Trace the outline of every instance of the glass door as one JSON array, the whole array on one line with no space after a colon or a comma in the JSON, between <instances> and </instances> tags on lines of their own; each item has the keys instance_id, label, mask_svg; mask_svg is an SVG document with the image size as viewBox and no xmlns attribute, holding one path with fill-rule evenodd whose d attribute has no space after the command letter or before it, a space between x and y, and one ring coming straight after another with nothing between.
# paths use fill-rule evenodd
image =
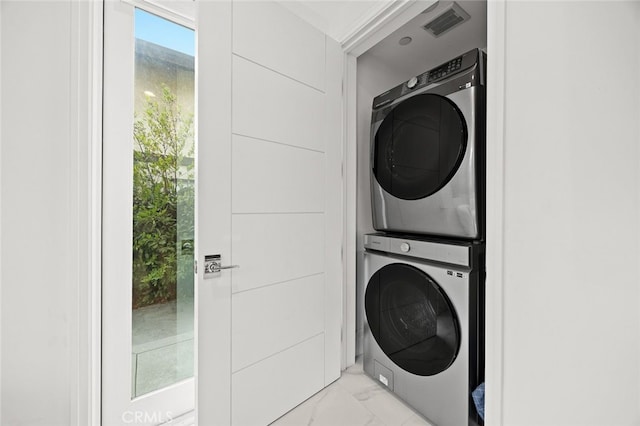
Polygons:
<instances>
[{"instance_id":1,"label":"glass door","mask_svg":"<svg viewBox=\"0 0 640 426\"><path fill-rule=\"evenodd\" d=\"M104 172L103 231L103 424L158 424L168 422L194 409L194 331L195 131L195 32L191 23L158 9L150 11L122 2L105 2Z\"/></svg>"},{"instance_id":2,"label":"glass door","mask_svg":"<svg viewBox=\"0 0 640 426\"><path fill-rule=\"evenodd\" d=\"M444 97L432 94L420 94L412 97L400 103L389 112L375 133L373 161L373 172L377 180L384 190L395 197L407 200L421 199L432 195L448 183L454 175L461 163L466 149L467 139L467 128L462 114L452 102Z\"/></svg>"}]
</instances>

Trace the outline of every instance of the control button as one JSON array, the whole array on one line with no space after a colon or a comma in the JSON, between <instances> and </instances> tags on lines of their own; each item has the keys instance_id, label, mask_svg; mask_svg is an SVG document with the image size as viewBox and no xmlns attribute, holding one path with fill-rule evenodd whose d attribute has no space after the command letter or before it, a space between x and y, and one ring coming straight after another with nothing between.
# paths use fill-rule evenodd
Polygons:
<instances>
[{"instance_id":1,"label":"control button","mask_svg":"<svg viewBox=\"0 0 640 426\"><path fill-rule=\"evenodd\" d=\"M413 89L417 84L418 83L418 79L417 77L413 77L407 82L407 86L409 89Z\"/></svg>"},{"instance_id":2,"label":"control button","mask_svg":"<svg viewBox=\"0 0 640 426\"><path fill-rule=\"evenodd\" d=\"M400 246L400 250L405 253L409 252L411 247L410 247L409 243L405 242L402 242Z\"/></svg>"}]
</instances>

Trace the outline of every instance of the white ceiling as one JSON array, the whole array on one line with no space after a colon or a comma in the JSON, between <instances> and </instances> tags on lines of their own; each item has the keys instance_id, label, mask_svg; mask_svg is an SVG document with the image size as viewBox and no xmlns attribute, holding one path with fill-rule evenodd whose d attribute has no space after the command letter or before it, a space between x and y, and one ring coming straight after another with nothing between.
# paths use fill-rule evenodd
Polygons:
<instances>
[{"instance_id":1,"label":"white ceiling","mask_svg":"<svg viewBox=\"0 0 640 426\"><path fill-rule=\"evenodd\" d=\"M436 38L421 27L451 5L452 0L440 0L377 44L365 53L385 65L404 80L447 61L462 53L477 47L486 50L487 26L486 12L487 0L461 0L456 2L471 16L469 20ZM394 0L279 0L280 3L336 40L342 42L357 29L390 4ZM414 39L409 45L401 46L397 42L406 35Z\"/></svg>"},{"instance_id":2,"label":"white ceiling","mask_svg":"<svg viewBox=\"0 0 640 426\"><path fill-rule=\"evenodd\" d=\"M343 42L348 35L370 17L376 15L378 11L394 1L392 0L280 0L279 3L286 7L296 14L321 30L337 41Z\"/></svg>"},{"instance_id":3,"label":"white ceiling","mask_svg":"<svg viewBox=\"0 0 640 426\"><path fill-rule=\"evenodd\" d=\"M456 1L471 17L465 22L436 38L421 27L445 9L453 2L445 0L438 3L433 9L429 8L429 12L418 15L368 51L363 55L370 55L397 73L403 81L411 77L443 63L467 51L477 47L486 50L487 39L486 2L478 0ZM414 40L410 44L403 46L399 45L398 41L406 35Z\"/></svg>"}]
</instances>

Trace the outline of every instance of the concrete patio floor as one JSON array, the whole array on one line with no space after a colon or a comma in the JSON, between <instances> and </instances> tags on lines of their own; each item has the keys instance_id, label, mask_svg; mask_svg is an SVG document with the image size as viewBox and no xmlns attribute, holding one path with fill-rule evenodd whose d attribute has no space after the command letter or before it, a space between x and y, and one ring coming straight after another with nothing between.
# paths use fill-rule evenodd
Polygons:
<instances>
[{"instance_id":1,"label":"concrete patio floor","mask_svg":"<svg viewBox=\"0 0 640 426\"><path fill-rule=\"evenodd\" d=\"M188 378L193 376L194 356L193 346L194 340L193 326L194 322L193 299L187 299L148 306L133 310L132 315L132 397L137 397Z\"/></svg>"}]
</instances>

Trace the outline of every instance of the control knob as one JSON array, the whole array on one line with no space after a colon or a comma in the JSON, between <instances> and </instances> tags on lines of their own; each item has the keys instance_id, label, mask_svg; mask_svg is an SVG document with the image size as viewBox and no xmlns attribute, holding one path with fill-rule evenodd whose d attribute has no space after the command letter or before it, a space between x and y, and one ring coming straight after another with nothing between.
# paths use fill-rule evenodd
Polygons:
<instances>
[{"instance_id":1,"label":"control knob","mask_svg":"<svg viewBox=\"0 0 640 426\"><path fill-rule=\"evenodd\" d=\"M409 252L411 248L409 244L410 243L404 242L400 244L400 250L404 253L405 253Z\"/></svg>"},{"instance_id":2,"label":"control knob","mask_svg":"<svg viewBox=\"0 0 640 426\"><path fill-rule=\"evenodd\" d=\"M413 77L407 82L407 86L409 89L413 89L418 83L418 77Z\"/></svg>"}]
</instances>

